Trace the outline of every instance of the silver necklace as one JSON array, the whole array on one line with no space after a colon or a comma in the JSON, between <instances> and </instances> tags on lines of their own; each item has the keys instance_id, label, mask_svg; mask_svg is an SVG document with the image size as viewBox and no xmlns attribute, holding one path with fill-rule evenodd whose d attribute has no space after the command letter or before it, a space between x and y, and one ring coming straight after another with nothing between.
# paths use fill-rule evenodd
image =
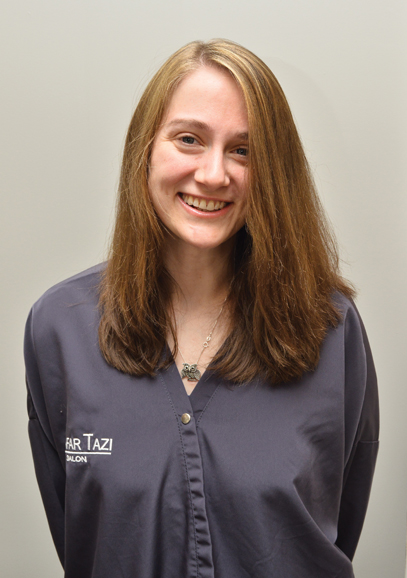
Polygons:
<instances>
[{"instance_id":1,"label":"silver necklace","mask_svg":"<svg viewBox=\"0 0 407 578\"><path fill-rule=\"evenodd\" d=\"M224 307L226 301L228 297L228 294L223 303L219 313L211 330L204 343L201 351L197 361L195 364L190 364L186 363L179 346L178 349L183 361L183 368L181 372L181 379L185 378L189 381L197 382L201 377L201 373L197 367L202 355L204 351L208 347L212 337L213 332L215 329Z\"/></svg>"}]
</instances>

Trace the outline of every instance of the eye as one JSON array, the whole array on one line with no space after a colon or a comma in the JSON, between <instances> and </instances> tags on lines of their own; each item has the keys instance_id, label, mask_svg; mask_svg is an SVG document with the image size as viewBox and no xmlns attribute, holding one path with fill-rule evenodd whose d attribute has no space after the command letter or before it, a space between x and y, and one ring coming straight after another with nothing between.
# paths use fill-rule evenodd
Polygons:
<instances>
[{"instance_id":1,"label":"eye","mask_svg":"<svg viewBox=\"0 0 407 578\"><path fill-rule=\"evenodd\" d=\"M184 144L186 144L190 145L195 144L196 139L194 137L190 136L183 136L182 135L181 140Z\"/></svg>"},{"instance_id":2,"label":"eye","mask_svg":"<svg viewBox=\"0 0 407 578\"><path fill-rule=\"evenodd\" d=\"M248 149L243 147L240 147L234 150L235 153L241 156L247 156L248 154Z\"/></svg>"}]
</instances>

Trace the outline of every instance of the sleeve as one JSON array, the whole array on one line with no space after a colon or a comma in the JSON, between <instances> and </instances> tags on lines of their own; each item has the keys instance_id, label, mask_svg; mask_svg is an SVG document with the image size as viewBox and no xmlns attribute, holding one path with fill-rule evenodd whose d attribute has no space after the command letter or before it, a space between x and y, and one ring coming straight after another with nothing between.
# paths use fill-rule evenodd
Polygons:
<instances>
[{"instance_id":1,"label":"sleeve","mask_svg":"<svg viewBox=\"0 0 407 578\"><path fill-rule=\"evenodd\" d=\"M32 311L27 321L24 345L24 352L26 368L26 378L28 394L29 435L34 463L35 472L53 539L61 564L64 565L64 506L65 484L65 472L59 456L53 441L52 431L47 414L46 405L35 350L32 327Z\"/></svg>"},{"instance_id":2,"label":"sleeve","mask_svg":"<svg viewBox=\"0 0 407 578\"><path fill-rule=\"evenodd\" d=\"M347 322L345 353L346 361L346 406L345 427L348 431L352 429L347 421L351 421L355 406L354 392L359 389L355 380L360 379L362 374L365 382L363 403L356 432L344 473L343 488L341 499L338 526L338 535L336 544L352 561L361 533L367 508L376 461L378 449L379 423L379 404L376 374L369 344L363 324L355 308L354 313ZM363 365L363 372L359 369Z\"/></svg>"}]
</instances>

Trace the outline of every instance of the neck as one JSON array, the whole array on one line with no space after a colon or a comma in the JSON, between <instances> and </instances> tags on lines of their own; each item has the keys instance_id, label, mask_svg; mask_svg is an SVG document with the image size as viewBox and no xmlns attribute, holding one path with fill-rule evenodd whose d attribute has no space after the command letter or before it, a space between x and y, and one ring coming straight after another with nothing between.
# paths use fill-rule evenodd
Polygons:
<instances>
[{"instance_id":1,"label":"neck","mask_svg":"<svg viewBox=\"0 0 407 578\"><path fill-rule=\"evenodd\" d=\"M187 312L192 309L196 311L221 305L228 293L232 276L231 259L233 248L233 239L214 249L203 249L191 246L172 238L167 245L164 261L169 272L175 281L177 286L173 299L173 307L183 312Z\"/></svg>"}]
</instances>

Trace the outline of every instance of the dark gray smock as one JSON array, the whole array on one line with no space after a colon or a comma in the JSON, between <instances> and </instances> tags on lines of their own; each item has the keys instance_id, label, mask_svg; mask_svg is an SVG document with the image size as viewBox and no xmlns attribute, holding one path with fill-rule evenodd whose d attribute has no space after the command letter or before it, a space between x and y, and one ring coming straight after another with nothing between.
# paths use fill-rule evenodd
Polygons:
<instances>
[{"instance_id":1,"label":"dark gray smock","mask_svg":"<svg viewBox=\"0 0 407 578\"><path fill-rule=\"evenodd\" d=\"M353 304L340 295L335 296L344 318L337 328L328 330L317 369L295 382L276 387L260 381L239 386L226 382L208 370L188 397L175 364L153 378L128 376L107 365L98 347L98 287L101 265L54 286L33 307L27 322L25 348L28 387L29 429L36 472L52 535L67 578L349 578L354 575L351 562L363 524L378 447L378 405L375 373L364 329Z\"/></svg>"}]
</instances>

